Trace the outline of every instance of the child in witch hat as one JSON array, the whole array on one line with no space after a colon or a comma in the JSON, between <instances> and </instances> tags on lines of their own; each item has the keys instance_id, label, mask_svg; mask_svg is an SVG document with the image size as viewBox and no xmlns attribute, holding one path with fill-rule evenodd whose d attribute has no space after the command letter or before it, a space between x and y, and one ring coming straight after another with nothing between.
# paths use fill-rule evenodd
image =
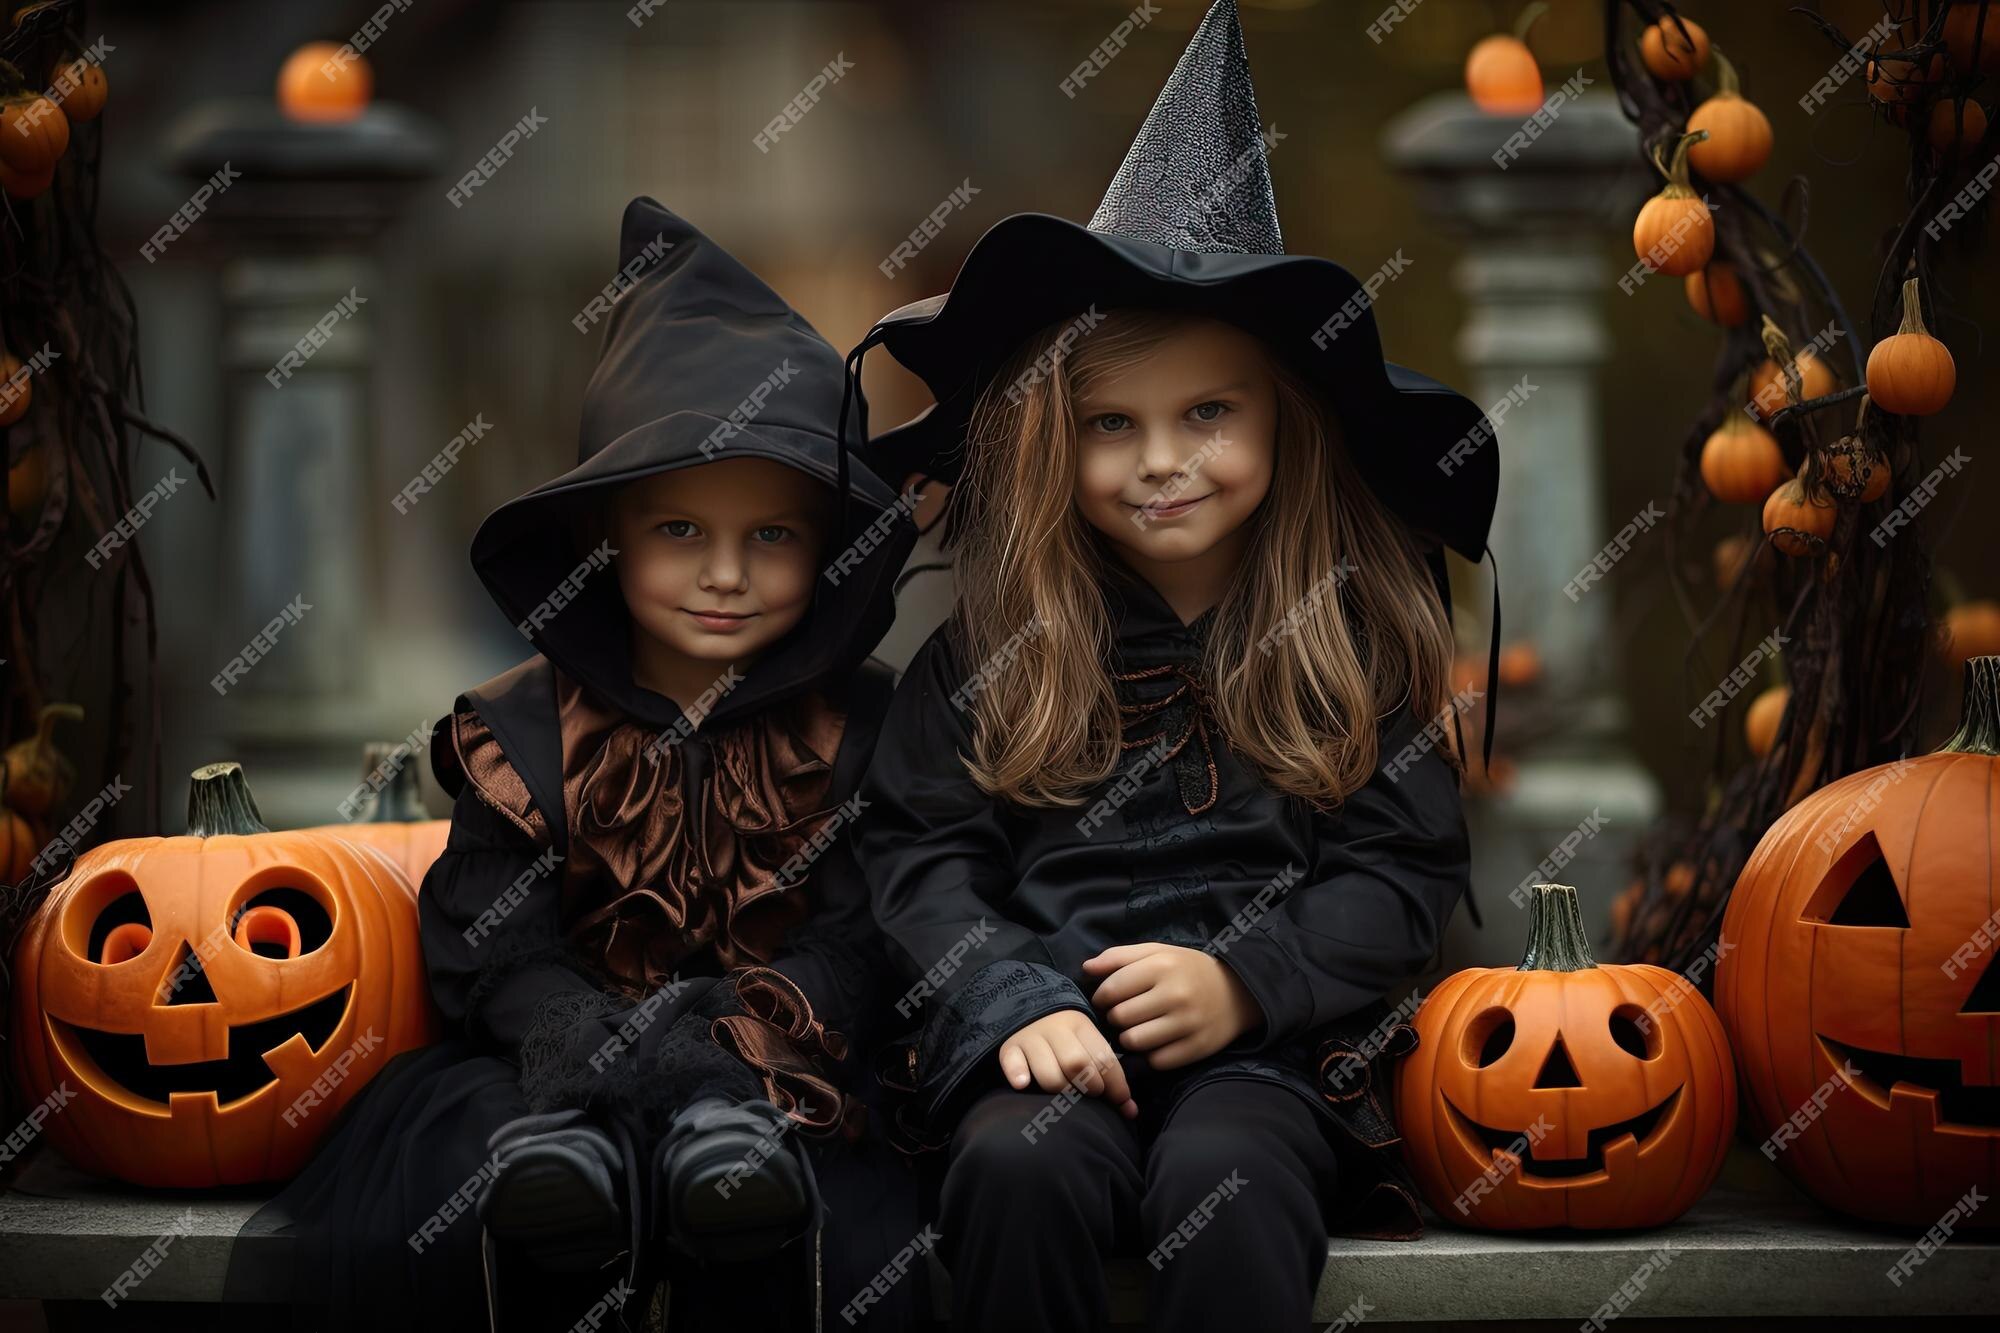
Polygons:
<instances>
[{"instance_id":1,"label":"child in witch hat","mask_svg":"<svg viewBox=\"0 0 2000 1333\"><path fill-rule=\"evenodd\" d=\"M1408 1050L1415 1033L1384 1001L1432 958L1470 873L1448 683L1452 646L1441 551L1479 558L1496 496L1496 452L1479 408L1445 386L1385 361L1362 284L1327 259L1284 255L1235 4L1217 0L1199 27L1088 227L1037 214L1002 220L971 251L950 292L887 315L848 359L879 343L929 384L937 405L863 453L886 475L924 474L954 482L946 520L959 602L904 675L862 789L871 811L857 848L880 922L908 975L936 978L913 1060L919 1112L947 1147L938 1222L959 1328L1086 1329L1106 1321L1105 1255L1146 1256L1153 1328L1306 1328L1330 1230L1407 1237L1421 1231L1413 1189L1398 1160L1384 1062Z\"/></svg>"},{"instance_id":2,"label":"child in witch hat","mask_svg":"<svg viewBox=\"0 0 2000 1333\"><path fill-rule=\"evenodd\" d=\"M817 1326L820 1300L859 1291L918 1229L900 1160L871 1130L856 1075L890 979L850 849L857 786L894 680L867 657L893 617L893 582L916 537L904 503L841 446L841 359L801 316L711 239L649 198L639 198L621 222L620 268L637 277L616 303L584 402L578 465L490 514L473 540L472 563L496 601L537 650L525 663L463 694L432 740L432 766L455 801L449 843L420 888L422 937L433 995L455 1038L384 1072L288 1199L328 1254L341 1326L553 1328L643 1323L653 1278L671 1278L671 1327ZM863 1327L900 1327L922 1287L880 1301Z\"/></svg>"}]
</instances>

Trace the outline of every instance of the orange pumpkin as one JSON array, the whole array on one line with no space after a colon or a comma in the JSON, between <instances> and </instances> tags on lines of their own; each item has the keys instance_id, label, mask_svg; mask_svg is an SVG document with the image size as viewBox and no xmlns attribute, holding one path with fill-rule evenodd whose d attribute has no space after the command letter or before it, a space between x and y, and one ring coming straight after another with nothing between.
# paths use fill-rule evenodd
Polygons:
<instances>
[{"instance_id":1,"label":"orange pumpkin","mask_svg":"<svg viewBox=\"0 0 2000 1333\"><path fill-rule=\"evenodd\" d=\"M1932 87L1944 77L1945 63L1942 55L1933 55L1923 67L1912 61L1897 59L1869 60L1865 67L1866 84L1871 98L1881 106L1890 120L1899 125L1907 123L1910 107L1929 98Z\"/></svg>"},{"instance_id":2,"label":"orange pumpkin","mask_svg":"<svg viewBox=\"0 0 2000 1333\"><path fill-rule=\"evenodd\" d=\"M58 104L43 95L16 95L0 101L0 162L24 180L52 171L69 143L69 124Z\"/></svg>"},{"instance_id":3,"label":"orange pumpkin","mask_svg":"<svg viewBox=\"0 0 2000 1333\"><path fill-rule=\"evenodd\" d=\"M1704 1194L1721 1168L1736 1117L1735 1075L1720 1023L1696 989L1678 973L1648 965L1599 965L1591 958L1574 888L1543 884L1534 888L1528 948L1521 967L1473 968L1449 976L1425 999L1414 1020L1419 1045L1398 1066L1395 1095L1407 1162L1433 1208L1450 1223L1488 1229L1627 1228L1664 1225Z\"/></svg>"},{"instance_id":4,"label":"orange pumpkin","mask_svg":"<svg viewBox=\"0 0 2000 1333\"><path fill-rule=\"evenodd\" d=\"M1736 74L1729 61L1718 51L1716 55L1720 76L1719 90L1688 117L1687 130L1706 130L1708 137L1692 146L1688 157L1693 168L1711 181L1730 183L1746 180L1764 166L1772 153L1774 131L1762 110L1741 95Z\"/></svg>"},{"instance_id":5,"label":"orange pumpkin","mask_svg":"<svg viewBox=\"0 0 2000 1333\"><path fill-rule=\"evenodd\" d=\"M1778 732L1791 696L1790 687L1780 684L1762 691L1752 702L1746 712L1744 722L1744 733L1750 753L1760 759L1768 755L1775 746Z\"/></svg>"},{"instance_id":6,"label":"orange pumpkin","mask_svg":"<svg viewBox=\"0 0 2000 1333\"><path fill-rule=\"evenodd\" d=\"M2000 654L2000 604L1990 600L1978 599L1959 603L1948 610L1944 618L1944 659L1954 669L1962 668L1969 659Z\"/></svg>"},{"instance_id":7,"label":"orange pumpkin","mask_svg":"<svg viewBox=\"0 0 2000 1333\"><path fill-rule=\"evenodd\" d=\"M1497 676L1502 685L1511 688L1522 688L1533 684L1541 678L1543 665L1536 646L1529 640L1520 640L1505 646L1499 654Z\"/></svg>"},{"instance_id":8,"label":"orange pumpkin","mask_svg":"<svg viewBox=\"0 0 2000 1333\"><path fill-rule=\"evenodd\" d=\"M330 42L311 42L296 49L281 68L277 84L277 100L282 113L292 120L310 123L336 123L356 119L364 113L373 91L372 68L358 53L343 53L342 45Z\"/></svg>"},{"instance_id":9,"label":"orange pumpkin","mask_svg":"<svg viewBox=\"0 0 2000 1333\"><path fill-rule=\"evenodd\" d=\"M2000 1127L1990 1096L2000 1077L2000 951L1992 946L1992 886L2000 869L2000 823L1992 798L2000 779L2000 659L1983 656L1966 664L1965 724L1938 752L1851 774L1804 797L1772 825L1749 858L1728 902L1721 933L1715 1003L1736 1052L1748 1127L1791 1178L1829 1207L1867 1219L1917 1228L1929 1227L1970 1188L2000 1192ZM2000 1226L1993 1209L1979 1208L1958 1225Z\"/></svg>"},{"instance_id":10,"label":"orange pumpkin","mask_svg":"<svg viewBox=\"0 0 2000 1333\"><path fill-rule=\"evenodd\" d=\"M1866 373L1869 398L1879 407L1895 414L1920 416L1938 413L1949 401L1955 388L1955 364L1948 348L1926 331L1921 312L1918 278L1906 279L1902 289L1903 315L1899 331L1876 344L1868 359Z\"/></svg>"},{"instance_id":11,"label":"orange pumpkin","mask_svg":"<svg viewBox=\"0 0 2000 1333\"><path fill-rule=\"evenodd\" d=\"M2000 4L1987 3L1982 25L1979 0L1960 0L1946 16L1943 33L1946 47L1953 68L1962 75L2000 73Z\"/></svg>"},{"instance_id":12,"label":"orange pumpkin","mask_svg":"<svg viewBox=\"0 0 2000 1333\"><path fill-rule=\"evenodd\" d=\"M9 353L0 349L0 426L12 425L25 415L32 401L32 376L24 372L23 363Z\"/></svg>"},{"instance_id":13,"label":"orange pumpkin","mask_svg":"<svg viewBox=\"0 0 2000 1333\"><path fill-rule=\"evenodd\" d=\"M1517 19L1513 34L1493 34L1479 41L1468 55L1464 75L1466 88L1476 107L1490 115L1523 116L1541 107L1545 94L1538 63L1525 41L1527 31L1549 8L1538 1L1524 9Z\"/></svg>"},{"instance_id":14,"label":"orange pumpkin","mask_svg":"<svg viewBox=\"0 0 2000 1333\"><path fill-rule=\"evenodd\" d=\"M1696 881L1696 873L1693 865L1685 861L1676 861L1669 866L1663 878L1663 889L1668 898L1675 901L1685 898L1694 888Z\"/></svg>"},{"instance_id":15,"label":"orange pumpkin","mask_svg":"<svg viewBox=\"0 0 2000 1333\"><path fill-rule=\"evenodd\" d=\"M1648 71L1657 79L1664 81L1683 81L1693 78L1707 63L1710 51L1710 41L1704 29L1692 20L1677 16L1662 19L1646 28L1641 37L1641 58Z\"/></svg>"},{"instance_id":16,"label":"orange pumpkin","mask_svg":"<svg viewBox=\"0 0 2000 1333\"><path fill-rule=\"evenodd\" d=\"M1795 478L1771 493L1764 506L1762 515L1763 527L1772 545L1789 556L1804 556L1822 548L1833 532L1836 519L1835 507L1823 497L1809 498L1799 480Z\"/></svg>"},{"instance_id":17,"label":"orange pumpkin","mask_svg":"<svg viewBox=\"0 0 2000 1333\"><path fill-rule=\"evenodd\" d=\"M1684 279L1684 290L1689 304L1702 318L1726 327L1736 327L1746 322L1750 314L1748 298L1733 265L1717 259Z\"/></svg>"},{"instance_id":18,"label":"orange pumpkin","mask_svg":"<svg viewBox=\"0 0 2000 1333\"><path fill-rule=\"evenodd\" d=\"M1862 446L1853 449L1839 448L1829 454L1826 474L1829 490L1841 497L1855 499L1864 504L1872 503L1886 493L1891 480L1889 463L1878 451Z\"/></svg>"},{"instance_id":19,"label":"orange pumpkin","mask_svg":"<svg viewBox=\"0 0 2000 1333\"><path fill-rule=\"evenodd\" d=\"M1609 912L1611 932L1614 939L1622 938L1628 932L1632 918L1644 894L1644 884L1638 880L1630 884L1613 899Z\"/></svg>"},{"instance_id":20,"label":"orange pumpkin","mask_svg":"<svg viewBox=\"0 0 2000 1333\"><path fill-rule=\"evenodd\" d=\"M1954 159L1976 149L1984 139L1988 124L1987 116L1979 103L1970 99L1941 98L1933 107L1929 126L1928 139L1933 148L1947 159Z\"/></svg>"},{"instance_id":21,"label":"orange pumpkin","mask_svg":"<svg viewBox=\"0 0 2000 1333\"><path fill-rule=\"evenodd\" d=\"M1761 502L1790 475L1776 437L1745 415L1732 409L1719 429L1706 440L1700 457L1700 470L1705 484L1717 499L1727 503L1751 504Z\"/></svg>"},{"instance_id":22,"label":"orange pumpkin","mask_svg":"<svg viewBox=\"0 0 2000 1333\"><path fill-rule=\"evenodd\" d=\"M65 115L73 123L83 123L95 119L102 111L108 100L108 81L101 65L79 59L57 67L50 75L50 84Z\"/></svg>"},{"instance_id":23,"label":"orange pumpkin","mask_svg":"<svg viewBox=\"0 0 2000 1333\"><path fill-rule=\"evenodd\" d=\"M84 709L72 703L51 703L40 709L36 734L8 747L0 756L0 802L27 815L44 816L67 795L75 775L73 766L51 741L57 721L82 721Z\"/></svg>"},{"instance_id":24,"label":"orange pumpkin","mask_svg":"<svg viewBox=\"0 0 2000 1333\"><path fill-rule=\"evenodd\" d=\"M1790 388L1784 366L1768 356L1752 370L1750 379L1751 397L1750 410L1754 416L1767 420L1790 404ZM1799 400L1803 402L1830 394L1838 385L1832 370L1808 347L1800 352L1789 364L1799 377Z\"/></svg>"},{"instance_id":25,"label":"orange pumpkin","mask_svg":"<svg viewBox=\"0 0 2000 1333\"><path fill-rule=\"evenodd\" d=\"M1704 268L1713 253L1716 232L1706 203L1693 192L1688 176L1687 155L1691 144L1706 136L1706 131L1697 131L1681 138L1666 172L1668 183L1642 207L1634 225L1633 240L1636 256L1653 271L1681 277Z\"/></svg>"},{"instance_id":26,"label":"orange pumpkin","mask_svg":"<svg viewBox=\"0 0 2000 1333\"><path fill-rule=\"evenodd\" d=\"M0 192L4 192L8 197L25 200L35 198L46 192L54 184L54 167L38 172L19 172L0 161Z\"/></svg>"},{"instance_id":27,"label":"orange pumpkin","mask_svg":"<svg viewBox=\"0 0 2000 1333\"><path fill-rule=\"evenodd\" d=\"M39 515L47 490L47 469L42 445L29 445L7 471L5 483L7 504L12 521L17 525L29 525Z\"/></svg>"},{"instance_id":28,"label":"orange pumpkin","mask_svg":"<svg viewBox=\"0 0 2000 1333\"><path fill-rule=\"evenodd\" d=\"M332 1127L341 1107L395 1054L430 1041L435 1027L419 948L416 901L399 871L377 852L323 835L265 829L237 764L197 769L190 788L188 834L112 842L81 855L23 933L15 955L13 1011L16 1072L30 1102L66 1085L71 1098L44 1130L55 1147L82 1169L147 1186L188 1188L282 1180L297 1172Z\"/></svg>"},{"instance_id":29,"label":"orange pumpkin","mask_svg":"<svg viewBox=\"0 0 2000 1333\"><path fill-rule=\"evenodd\" d=\"M0 885L12 886L27 878L42 844L31 822L7 807L0 805Z\"/></svg>"},{"instance_id":30,"label":"orange pumpkin","mask_svg":"<svg viewBox=\"0 0 2000 1333\"><path fill-rule=\"evenodd\" d=\"M416 757L400 747L386 742L371 742L364 748L364 789L378 772L390 774L385 787L363 802L353 822L325 826L314 830L359 842L383 852L402 869L413 890L420 888L430 867L445 848L451 821L431 818L422 802Z\"/></svg>"}]
</instances>

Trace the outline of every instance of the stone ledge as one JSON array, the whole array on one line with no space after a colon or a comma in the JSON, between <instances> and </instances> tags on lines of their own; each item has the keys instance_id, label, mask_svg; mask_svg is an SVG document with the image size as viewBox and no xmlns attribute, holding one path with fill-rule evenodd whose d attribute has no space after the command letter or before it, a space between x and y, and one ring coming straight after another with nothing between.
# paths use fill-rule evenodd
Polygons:
<instances>
[{"instance_id":1,"label":"stone ledge","mask_svg":"<svg viewBox=\"0 0 2000 1333\"><path fill-rule=\"evenodd\" d=\"M1587 1320L1659 1250L1673 1257L1652 1271L1624 1314L1636 1318L1813 1316L1847 1318L1987 1315L2000 1306L2000 1238L1954 1239L1896 1287L1885 1274L1909 1247L1909 1236L1843 1222L1779 1183L1762 1163L1739 1154L1722 1182L1688 1215L1668 1227L1638 1233L1498 1235L1435 1226L1414 1243L1334 1239L1314 1310L1317 1321L1330 1322L1361 1300L1370 1324L1470 1320ZM0 1201L0 1299L95 1300L146 1248L186 1219L193 1228L173 1242L157 1269L130 1294L135 1301L219 1302L236 1234L263 1201L255 1195L142 1193L82 1178L50 1155L41 1153ZM1113 1264L1114 1318L1136 1321L1143 1306L1145 1266L1137 1260ZM245 1299L276 1300L282 1292L239 1291ZM244 1243L281 1248L284 1239Z\"/></svg>"}]
</instances>

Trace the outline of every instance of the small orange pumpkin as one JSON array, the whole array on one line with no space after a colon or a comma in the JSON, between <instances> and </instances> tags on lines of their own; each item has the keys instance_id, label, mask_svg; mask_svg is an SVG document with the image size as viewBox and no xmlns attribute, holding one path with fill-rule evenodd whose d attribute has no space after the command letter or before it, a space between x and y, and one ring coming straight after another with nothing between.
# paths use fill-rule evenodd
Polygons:
<instances>
[{"instance_id":1,"label":"small orange pumpkin","mask_svg":"<svg viewBox=\"0 0 2000 1333\"><path fill-rule=\"evenodd\" d=\"M1979 0L1960 0L1946 16L1943 33L1946 47L1953 68L1962 75L2000 73L2000 4L1987 3L1982 26Z\"/></svg>"},{"instance_id":2,"label":"small orange pumpkin","mask_svg":"<svg viewBox=\"0 0 2000 1333\"><path fill-rule=\"evenodd\" d=\"M50 75L51 86L64 113L72 123L83 123L95 119L102 111L108 100L108 81L101 65L79 59L57 67Z\"/></svg>"},{"instance_id":3,"label":"small orange pumpkin","mask_svg":"<svg viewBox=\"0 0 2000 1333\"><path fill-rule=\"evenodd\" d=\"M1788 555L1805 556L1824 546L1833 533L1836 517L1835 507L1823 498L1808 498L1800 480L1794 478L1773 491L1763 507L1762 521L1771 545Z\"/></svg>"},{"instance_id":4,"label":"small orange pumpkin","mask_svg":"<svg viewBox=\"0 0 2000 1333\"><path fill-rule=\"evenodd\" d=\"M1522 688L1533 684L1541 678L1543 666L1538 650L1531 640L1520 640L1504 646L1499 656L1497 676L1502 685L1511 688Z\"/></svg>"},{"instance_id":5,"label":"small orange pumpkin","mask_svg":"<svg viewBox=\"0 0 2000 1333\"><path fill-rule=\"evenodd\" d=\"M1700 457L1700 472L1711 494L1725 503L1751 504L1761 502L1790 475L1776 437L1745 415L1732 409L1720 427L1707 439Z\"/></svg>"},{"instance_id":6,"label":"small orange pumpkin","mask_svg":"<svg viewBox=\"0 0 2000 1333\"><path fill-rule=\"evenodd\" d=\"M1865 66L1865 79L1869 94L1893 123L1900 125L1907 123L1910 108L1928 97L1933 86L1944 77L1945 63L1942 55L1935 55L1922 67L1913 61L1898 59L1869 60Z\"/></svg>"},{"instance_id":7,"label":"small orange pumpkin","mask_svg":"<svg viewBox=\"0 0 2000 1333\"><path fill-rule=\"evenodd\" d=\"M1744 721L1744 734L1750 753L1760 759L1768 755L1774 747L1780 726L1791 696L1790 686L1779 684L1762 691L1751 703L1746 711Z\"/></svg>"},{"instance_id":8,"label":"small orange pumpkin","mask_svg":"<svg viewBox=\"0 0 2000 1333\"><path fill-rule=\"evenodd\" d=\"M322 41L308 43L295 50L282 66L277 83L277 100L282 113L292 120L310 123L338 123L361 117L373 94L373 79L371 65L357 53L344 52L341 44Z\"/></svg>"},{"instance_id":9,"label":"small orange pumpkin","mask_svg":"<svg viewBox=\"0 0 2000 1333\"><path fill-rule=\"evenodd\" d=\"M1853 433L1843 437L1828 451L1826 477L1829 491L1840 498L1857 500L1864 504L1872 503L1887 492L1891 479L1889 462L1881 451L1867 441L1865 427L1869 396L1864 392Z\"/></svg>"},{"instance_id":10,"label":"small orange pumpkin","mask_svg":"<svg viewBox=\"0 0 2000 1333\"><path fill-rule=\"evenodd\" d=\"M376 773L389 773L387 785L364 802L353 822L323 826L312 831L334 835L375 847L402 868L413 890L420 888L431 865L443 851L449 834L450 820L432 818L422 803L417 757L387 742L370 742L364 749L364 787Z\"/></svg>"},{"instance_id":11,"label":"small orange pumpkin","mask_svg":"<svg viewBox=\"0 0 2000 1333\"><path fill-rule=\"evenodd\" d=\"M1547 4L1539 0L1523 9L1512 34L1495 33L1480 40L1469 53L1464 72L1466 89L1477 108L1489 115L1523 116L1542 106L1545 90L1537 61L1526 42L1527 29L1548 10Z\"/></svg>"},{"instance_id":12,"label":"small orange pumpkin","mask_svg":"<svg viewBox=\"0 0 2000 1333\"><path fill-rule=\"evenodd\" d=\"M1633 1228L1662 1225L1680 1215L1709 1189L1727 1154L1737 1113L1734 1069L1719 1020L1692 984L1676 972L1645 964L1601 966L1592 959L1574 888L1537 884L1530 905L1529 943L1520 967L1470 968L1447 977L1422 1003L1413 1021L1419 1041L1396 1069L1396 1113L1404 1135L1405 1158L1431 1206L1453 1224L1496 1230Z\"/></svg>"},{"instance_id":13,"label":"small orange pumpkin","mask_svg":"<svg viewBox=\"0 0 2000 1333\"><path fill-rule=\"evenodd\" d=\"M1696 131L1680 138L1666 172L1667 184L1641 208L1634 225L1633 242L1636 255L1650 270L1673 276L1684 276L1700 271L1713 255L1715 232L1707 205L1692 189L1688 174L1687 156L1690 146L1706 137L1706 131Z\"/></svg>"},{"instance_id":14,"label":"small orange pumpkin","mask_svg":"<svg viewBox=\"0 0 2000 1333\"><path fill-rule=\"evenodd\" d=\"M76 774L71 763L51 742L57 721L81 721L85 711L74 703L50 703L39 711L37 733L0 751L0 802L26 815L43 816L67 795Z\"/></svg>"},{"instance_id":15,"label":"small orange pumpkin","mask_svg":"<svg viewBox=\"0 0 2000 1333\"><path fill-rule=\"evenodd\" d=\"M0 191L12 198L25 200L39 197L53 185L55 171L53 167L37 172L19 172L0 161Z\"/></svg>"},{"instance_id":16,"label":"small orange pumpkin","mask_svg":"<svg viewBox=\"0 0 2000 1333\"><path fill-rule=\"evenodd\" d=\"M1693 78L1707 63L1710 52L1710 42L1704 28L1686 17L1670 16L1650 25L1643 32L1640 46L1642 62L1655 78L1664 81L1683 81Z\"/></svg>"},{"instance_id":17,"label":"small orange pumpkin","mask_svg":"<svg viewBox=\"0 0 2000 1333\"><path fill-rule=\"evenodd\" d=\"M1968 98L1961 99L1941 98L1933 107L1929 126L1928 139L1933 148L1949 161L1977 149L1983 140L1988 126L1987 114L1979 103Z\"/></svg>"},{"instance_id":18,"label":"small orange pumpkin","mask_svg":"<svg viewBox=\"0 0 2000 1333\"><path fill-rule=\"evenodd\" d=\"M1750 409L1754 416L1768 420L1788 405L1790 391L1785 367L1773 358L1768 357L1752 370L1750 381L1751 396ZM1809 346L1800 352L1789 364L1796 372L1800 381L1799 401L1807 401L1833 393L1837 385L1836 376Z\"/></svg>"},{"instance_id":19,"label":"small orange pumpkin","mask_svg":"<svg viewBox=\"0 0 2000 1333\"><path fill-rule=\"evenodd\" d=\"M1881 409L1901 415L1922 416L1937 413L1949 402L1955 388L1955 365L1948 347L1927 332L1922 318L1918 278L1906 279L1902 289L1903 316L1899 331L1878 343L1869 355L1866 373L1869 396Z\"/></svg>"},{"instance_id":20,"label":"small orange pumpkin","mask_svg":"<svg viewBox=\"0 0 2000 1333\"><path fill-rule=\"evenodd\" d=\"M2000 604L1983 598L1959 603L1948 610L1943 621L1944 634L1943 655L1945 662L1955 670L1962 668L1971 658L2000 655Z\"/></svg>"},{"instance_id":21,"label":"small orange pumpkin","mask_svg":"<svg viewBox=\"0 0 2000 1333\"><path fill-rule=\"evenodd\" d=\"M1691 147L1688 158L1694 169L1713 182L1734 183L1750 178L1767 163L1773 148L1773 132L1769 120L1755 104L1742 97L1735 70L1719 50L1715 53L1720 79L1718 91L1688 117L1687 130L1706 130L1709 137Z\"/></svg>"},{"instance_id":22,"label":"small orange pumpkin","mask_svg":"<svg viewBox=\"0 0 2000 1333\"><path fill-rule=\"evenodd\" d=\"M1698 315L1723 327L1738 327L1747 321L1750 315L1749 301L1733 265L1723 260L1714 260L1698 272L1688 274L1684 280L1686 299Z\"/></svg>"},{"instance_id":23,"label":"small orange pumpkin","mask_svg":"<svg viewBox=\"0 0 2000 1333\"><path fill-rule=\"evenodd\" d=\"M30 96L16 95L0 101L0 161L22 180L30 180L43 172L52 172L69 143L69 123L58 104L40 94Z\"/></svg>"},{"instance_id":24,"label":"small orange pumpkin","mask_svg":"<svg viewBox=\"0 0 2000 1333\"><path fill-rule=\"evenodd\" d=\"M32 401L32 376L24 372L23 362L0 348L0 427L12 425L25 415Z\"/></svg>"},{"instance_id":25,"label":"small orange pumpkin","mask_svg":"<svg viewBox=\"0 0 2000 1333\"><path fill-rule=\"evenodd\" d=\"M47 492L48 478L43 446L31 443L7 471L5 481L7 506L13 522L21 526L30 526L40 511Z\"/></svg>"}]
</instances>

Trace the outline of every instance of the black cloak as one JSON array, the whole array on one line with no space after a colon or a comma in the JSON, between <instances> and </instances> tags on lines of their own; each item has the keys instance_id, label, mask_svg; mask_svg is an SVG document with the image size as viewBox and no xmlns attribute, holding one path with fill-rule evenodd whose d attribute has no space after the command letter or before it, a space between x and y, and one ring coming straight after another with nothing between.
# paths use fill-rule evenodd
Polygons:
<instances>
[{"instance_id":1,"label":"black cloak","mask_svg":"<svg viewBox=\"0 0 2000 1333\"><path fill-rule=\"evenodd\" d=\"M618 259L630 285L611 310L603 353L586 392L577 467L493 512L473 540L472 562L497 603L540 651L529 661L462 695L432 736L432 767L455 802L449 843L420 887L422 947L448 1040L393 1061L351 1105L318 1158L251 1225L294 1236L296 1298L331 1309L331 1327L488 1328L477 1214L490 1131L528 1112L579 1106L628 1126L639 1147L642 1196L651 1193L652 1147L673 1112L699 1094L754 1099L772 1085L714 1035L752 1009L715 946L676 959L671 983L637 988L579 947L562 865L585 851L566 814L565 698L581 694L630 733L665 736L687 823L712 822L727 738L805 700L844 718L835 754L794 756L828 803L846 806L867 763L893 677L867 657L893 616L893 582L916 537L904 505L870 470L841 456L841 359L801 316L711 239L648 197L626 208ZM634 681L629 666L630 620L612 573L579 569L572 517L615 485L733 455L772 459L821 481L837 517L810 612L697 719ZM854 1140L833 1133L810 1144L826 1225L768 1262L712 1269L701 1284L675 1284L675 1324L812 1319L815 1301L831 1311L861 1289L917 1230L908 1170L876 1131ZM802 877L785 880L801 910L769 964L809 1002L816 1025L848 1038L821 1048L846 1086L873 1042L888 973L845 833L833 830ZM615 1286L609 1268L532 1318L572 1322ZM922 1297L922 1282L904 1283L856 1326L895 1328ZM648 898L653 884L609 884L606 897ZM723 838L746 861L757 853L748 834ZM567 579L566 601L555 615L536 613ZM645 1314L636 1300L619 1314L636 1327ZM673 929L664 916L625 929Z\"/></svg>"}]
</instances>

